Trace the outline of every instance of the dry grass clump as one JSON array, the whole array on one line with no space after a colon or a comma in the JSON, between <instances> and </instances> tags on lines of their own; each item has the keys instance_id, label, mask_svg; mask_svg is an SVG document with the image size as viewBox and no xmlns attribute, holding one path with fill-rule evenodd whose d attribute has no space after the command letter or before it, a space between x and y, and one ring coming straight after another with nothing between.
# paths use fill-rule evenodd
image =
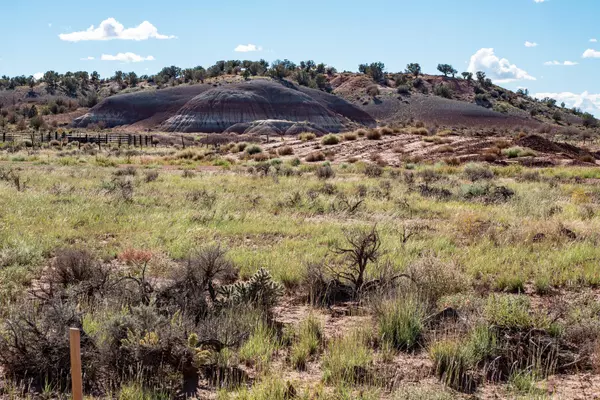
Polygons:
<instances>
[{"instance_id":1,"label":"dry grass clump","mask_svg":"<svg viewBox=\"0 0 600 400\"><path fill-rule=\"evenodd\" d=\"M358 136L357 133L353 132L348 132L343 135L343 139L347 141L352 141L356 140Z\"/></svg>"},{"instance_id":2,"label":"dry grass clump","mask_svg":"<svg viewBox=\"0 0 600 400\"><path fill-rule=\"evenodd\" d=\"M366 136L367 132L367 130L363 129L358 129L356 132L356 134L360 137Z\"/></svg>"},{"instance_id":3,"label":"dry grass clump","mask_svg":"<svg viewBox=\"0 0 600 400\"><path fill-rule=\"evenodd\" d=\"M313 152L307 155L305 159L308 162L316 162L325 161L326 157L325 154L319 151L315 151L317 152Z\"/></svg>"},{"instance_id":4,"label":"dry grass clump","mask_svg":"<svg viewBox=\"0 0 600 400\"><path fill-rule=\"evenodd\" d=\"M284 156L293 155L294 153L294 151L292 147L290 146L283 146L277 150L278 155L280 156Z\"/></svg>"},{"instance_id":5,"label":"dry grass clump","mask_svg":"<svg viewBox=\"0 0 600 400\"><path fill-rule=\"evenodd\" d=\"M380 140L382 137L382 135L380 131L376 129L370 129L366 134L366 138L369 140Z\"/></svg>"},{"instance_id":6,"label":"dry grass clump","mask_svg":"<svg viewBox=\"0 0 600 400\"><path fill-rule=\"evenodd\" d=\"M429 135L429 131L426 128L422 127L414 127L416 128L411 128L409 132L412 134L416 135L425 136Z\"/></svg>"},{"instance_id":7,"label":"dry grass clump","mask_svg":"<svg viewBox=\"0 0 600 400\"><path fill-rule=\"evenodd\" d=\"M381 134L385 136L389 136L394 135L394 130L392 128L386 127L381 127L380 130Z\"/></svg>"}]
</instances>

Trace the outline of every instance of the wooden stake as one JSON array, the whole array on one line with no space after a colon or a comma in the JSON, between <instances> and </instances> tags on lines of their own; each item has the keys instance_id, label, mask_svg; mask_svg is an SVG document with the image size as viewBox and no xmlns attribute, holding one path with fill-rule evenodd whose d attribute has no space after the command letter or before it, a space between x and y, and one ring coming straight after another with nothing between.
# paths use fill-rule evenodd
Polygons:
<instances>
[{"instance_id":1,"label":"wooden stake","mask_svg":"<svg viewBox=\"0 0 600 400\"><path fill-rule=\"evenodd\" d=\"M72 389L72 400L83 400L82 377L80 343L80 330L77 328L70 328L70 353L71 367Z\"/></svg>"}]
</instances>

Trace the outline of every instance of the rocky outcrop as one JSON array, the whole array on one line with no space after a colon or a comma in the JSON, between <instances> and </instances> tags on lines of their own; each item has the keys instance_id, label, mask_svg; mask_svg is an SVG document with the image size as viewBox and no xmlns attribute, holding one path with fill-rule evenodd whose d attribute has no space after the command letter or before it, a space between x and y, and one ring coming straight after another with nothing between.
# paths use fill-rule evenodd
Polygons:
<instances>
[{"instance_id":1,"label":"rocky outcrop","mask_svg":"<svg viewBox=\"0 0 600 400\"><path fill-rule=\"evenodd\" d=\"M84 127L92 123L102 122L108 127L134 124L136 128L157 128L170 132L226 132L245 133L294 134L286 132L308 131L320 133L325 132L339 132L355 125L375 126L375 120L362 110L346 101L328 93L306 88L298 88L290 84L284 85L275 81L261 79L242 83L227 84L218 86L206 85L181 86L173 88L135 93L110 97L73 122L74 127Z\"/></svg>"}]
</instances>

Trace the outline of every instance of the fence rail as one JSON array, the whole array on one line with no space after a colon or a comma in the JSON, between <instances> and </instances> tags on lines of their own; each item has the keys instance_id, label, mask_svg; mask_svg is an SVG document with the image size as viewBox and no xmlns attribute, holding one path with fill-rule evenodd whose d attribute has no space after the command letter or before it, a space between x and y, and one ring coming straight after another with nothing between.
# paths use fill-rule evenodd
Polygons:
<instances>
[{"instance_id":1,"label":"fence rail","mask_svg":"<svg viewBox=\"0 0 600 400\"><path fill-rule=\"evenodd\" d=\"M14 142L22 142L29 141L33 145L41 143L49 143L53 141L57 141L61 144L73 142L78 142L79 145L87 143L101 145L117 144L118 146L149 147L156 146L153 135L117 134L100 134L78 133L57 133L59 132L49 133L2 132L0 136L1 143Z\"/></svg>"}]
</instances>

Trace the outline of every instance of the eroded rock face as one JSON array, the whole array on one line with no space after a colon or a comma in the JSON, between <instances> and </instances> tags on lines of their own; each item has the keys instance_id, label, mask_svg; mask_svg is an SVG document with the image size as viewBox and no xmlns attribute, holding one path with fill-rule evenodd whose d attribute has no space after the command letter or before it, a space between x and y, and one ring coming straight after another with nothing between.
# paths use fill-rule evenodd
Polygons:
<instances>
[{"instance_id":1,"label":"eroded rock face","mask_svg":"<svg viewBox=\"0 0 600 400\"><path fill-rule=\"evenodd\" d=\"M189 132L221 132L233 125L241 123L247 123L259 120L283 120L297 122L306 121L314 124L328 131L338 132L344 128L344 119L306 94L274 82L262 81L256 81L247 83L232 85L228 87L218 87L198 95L178 111L176 115L168 119L162 126L166 131Z\"/></svg>"},{"instance_id":2,"label":"eroded rock face","mask_svg":"<svg viewBox=\"0 0 600 400\"><path fill-rule=\"evenodd\" d=\"M335 96L316 90L296 87L269 80L255 80L253 81L219 86L203 85L186 86L114 96L104 100L85 115L73 121L73 126L84 127L92 123L102 122L108 127L135 124L136 127L155 128L171 132L223 132L248 133L249 129L263 130L268 128L277 134L283 134L295 124L299 123L294 132L305 127L310 131L339 132L354 124L374 126L376 121L357 107ZM268 120L285 121L285 127L273 126L258 126L255 122Z\"/></svg>"},{"instance_id":3,"label":"eroded rock face","mask_svg":"<svg viewBox=\"0 0 600 400\"><path fill-rule=\"evenodd\" d=\"M282 120L258 120L250 123L241 123L235 124L226 129L223 133L231 133L253 135L276 135L295 136L301 133L307 132L314 133L318 136L321 136L327 133L326 131L309 122L298 122Z\"/></svg>"}]
</instances>

